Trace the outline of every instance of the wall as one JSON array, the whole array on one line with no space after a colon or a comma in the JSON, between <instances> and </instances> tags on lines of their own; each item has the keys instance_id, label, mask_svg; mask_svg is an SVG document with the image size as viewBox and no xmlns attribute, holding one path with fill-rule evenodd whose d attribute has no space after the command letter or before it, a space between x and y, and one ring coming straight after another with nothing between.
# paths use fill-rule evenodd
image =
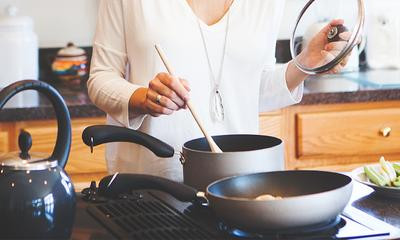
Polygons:
<instances>
[{"instance_id":1,"label":"wall","mask_svg":"<svg viewBox=\"0 0 400 240\"><path fill-rule=\"evenodd\" d=\"M346 20L348 22L344 24L348 26L353 26L356 19L358 7L358 0L322 0L314 2L307 11L314 13L308 16L306 21L308 26L313 23L325 19L341 18ZM289 39L291 35L298 16L301 11L306 4L310 0L286 0L286 5L279 36L279 39ZM378 4L382 5L393 1L399 1L397 0L365 0L365 3L367 12L371 5L380 3ZM302 23L298 25L305 26L307 25ZM304 33L305 29L302 29L301 33Z\"/></svg>"},{"instance_id":2,"label":"wall","mask_svg":"<svg viewBox=\"0 0 400 240\"><path fill-rule=\"evenodd\" d=\"M31 16L35 19L35 29L40 38L40 47L59 47L65 45L68 41L72 41L81 46L87 46L91 45L96 23L98 0L0 0L0 10L11 3L20 8L20 14ZM298 14L308 0L286 0L286 5L285 14L283 19L279 36L280 39L288 39ZM366 0L367 8L376 9L374 5L381 6L388 4L399 3L399 0ZM349 0L331 0L330 2L338 3L340 1L349 3ZM322 13L317 18L325 15ZM330 9L323 11L328 13ZM348 12L351 12L349 8Z\"/></svg>"},{"instance_id":3,"label":"wall","mask_svg":"<svg viewBox=\"0 0 400 240\"><path fill-rule=\"evenodd\" d=\"M286 2L284 14L281 25L280 33L278 37L280 39L290 39L292 32L291 32L293 28L298 15L298 14L304 6L308 1L309 0L286 0Z\"/></svg>"},{"instance_id":4,"label":"wall","mask_svg":"<svg viewBox=\"0 0 400 240\"><path fill-rule=\"evenodd\" d=\"M5 7L11 4L17 6L19 10L19 15L30 16L34 19L35 25L35 31L39 36L39 43L41 48L54 47L63 47L67 42L71 41L80 46L89 46L91 45L96 23L98 0L0 0L0 12L3 12Z\"/></svg>"}]
</instances>

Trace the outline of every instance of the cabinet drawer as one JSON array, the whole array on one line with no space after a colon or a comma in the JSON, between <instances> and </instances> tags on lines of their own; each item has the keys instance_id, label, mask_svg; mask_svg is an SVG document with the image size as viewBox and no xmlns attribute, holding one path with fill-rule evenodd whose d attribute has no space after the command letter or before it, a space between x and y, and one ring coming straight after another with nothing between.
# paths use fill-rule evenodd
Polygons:
<instances>
[{"instance_id":1,"label":"cabinet drawer","mask_svg":"<svg viewBox=\"0 0 400 240\"><path fill-rule=\"evenodd\" d=\"M328 112L314 113L300 113L296 115L296 132L297 136L296 149L297 158L305 157L326 156L336 157L341 156L370 155L380 155L400 153L400 109L396 108L386 108L384 109L363 110L351 111ZM391 128L390 135L385 138L380 131L385 128Z\"/></svg>"}]
</instances>

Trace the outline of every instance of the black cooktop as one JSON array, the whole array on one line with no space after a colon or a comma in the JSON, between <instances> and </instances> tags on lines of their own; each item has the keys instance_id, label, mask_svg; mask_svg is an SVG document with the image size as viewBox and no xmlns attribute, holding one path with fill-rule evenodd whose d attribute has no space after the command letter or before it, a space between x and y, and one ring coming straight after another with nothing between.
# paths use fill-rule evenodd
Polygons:
<instances>
[{"instance_id":1,"label":"black cooktop","mask_svg":"<svg viewBox=\"0 0 400 240\"><path fill-rule=\"evenodd\" d=\"M116 238L121 239L240 239L357 239L376 237L373 239L385 239L389 234L388 230L372 227L367 224L362 223L358 220L354 220L347 216L342 215L337 218L316 226L298 229L293 229L277 232L266 231L257 233L236 228L220 221L209 208L200 206L195 206L189 203L182 203L169 195L158 191L136 191L131 194L122 196L118 199L109 200L103 199L95 199L95 201L86 201L86 211L104 227Z\"/></svg>"}]
</instances>

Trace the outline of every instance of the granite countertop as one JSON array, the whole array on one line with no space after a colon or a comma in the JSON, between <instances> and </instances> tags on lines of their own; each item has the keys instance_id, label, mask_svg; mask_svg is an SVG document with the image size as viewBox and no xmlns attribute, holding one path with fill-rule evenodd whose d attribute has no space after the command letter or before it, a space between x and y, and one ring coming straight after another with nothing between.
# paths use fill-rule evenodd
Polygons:
<instances>
[{"instance_id":1,"label":"granite countertop","mask_svg":"<svg viewBox=\"0 0 400 240\"><path fill-rule=\"evenodd\" d=\"M38 120L55 119L55 113L51 104L45 97L39 94L32 97L30 94L28 97L24 96L18 97L18 95L14 96L16 101L10 104L8 102L5 107L0 112L0 121L15 121ZM79 87L71 88L58 84L52 84L60 93L67 105L70 113L71 118L105 117L107 115L94 105L88 96L87 89L83 84Z\"/></svg>"},{"instance_id":2,"label":"granite countertop","mask_svg":"<svg viewBox=\"0 0 400 240\"><path fill-rule=\"evenodd\" d=\"M342 103L369 102L385 101L400 100L400 70L377 70L352 73L345 73L338 75L333 75L318 77L313 77L319 79L311 79L306 81L305 86L305 93L301 105L329 104ZM54 119L54 112L50 103L41 96L34 98L26 98L21 96L14 104L7 104L0 114L0 121L14 121L37 120ZM87 89L84 84L77 88L73 89L57 84L52 84L60 93L63 96L68 107L72 118L102 117L106 114L96 107L90 100L87 93Z\"/></svg>"},{"instance_id":3,"label":"granite countertop","mask_svg":"<svg viewBox=\"0 0 400 240\"><path fill-rule=\"evenodd\" d=\"M370 102L400 100L400 70L370 70L368 71L346 73L335 75L327 75L325 76L313 77L305 82L305 91L304 96L300 105L330 104L341 103Z\"/></svg>"},{"instance_id":4,"label":"granite countertop","mask_svg":"<svg viewBox=\"0 0 400 240\"><path fill-rule=\"evenodd\" d=\"M398 228L398 234L400 234L400 203L399 199L394 198L390 198L376 194L373 189L358 182L353 181L353 194L348 206L344 212L349 212L351 215L352 209L350 208L354 208L363 212L395 227Z\"/></svg>"}]
</instances>

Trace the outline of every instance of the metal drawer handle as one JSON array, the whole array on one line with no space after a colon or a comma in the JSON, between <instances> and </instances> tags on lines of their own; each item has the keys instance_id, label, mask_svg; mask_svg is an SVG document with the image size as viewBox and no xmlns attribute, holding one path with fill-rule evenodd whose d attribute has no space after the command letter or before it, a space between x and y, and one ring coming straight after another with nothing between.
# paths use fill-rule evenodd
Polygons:
<instances>
[{"instance_id":1,"label":"metal drawer handle","mask_svg":"<svg viewBox=\"0 0 400 240\"><path fill-rule=\"evenodd\" d=\"M392 130L390 127L386 127L381 129L380 130L380 134L384 137L389 137Z\"/></svg>"}]
</instances>

